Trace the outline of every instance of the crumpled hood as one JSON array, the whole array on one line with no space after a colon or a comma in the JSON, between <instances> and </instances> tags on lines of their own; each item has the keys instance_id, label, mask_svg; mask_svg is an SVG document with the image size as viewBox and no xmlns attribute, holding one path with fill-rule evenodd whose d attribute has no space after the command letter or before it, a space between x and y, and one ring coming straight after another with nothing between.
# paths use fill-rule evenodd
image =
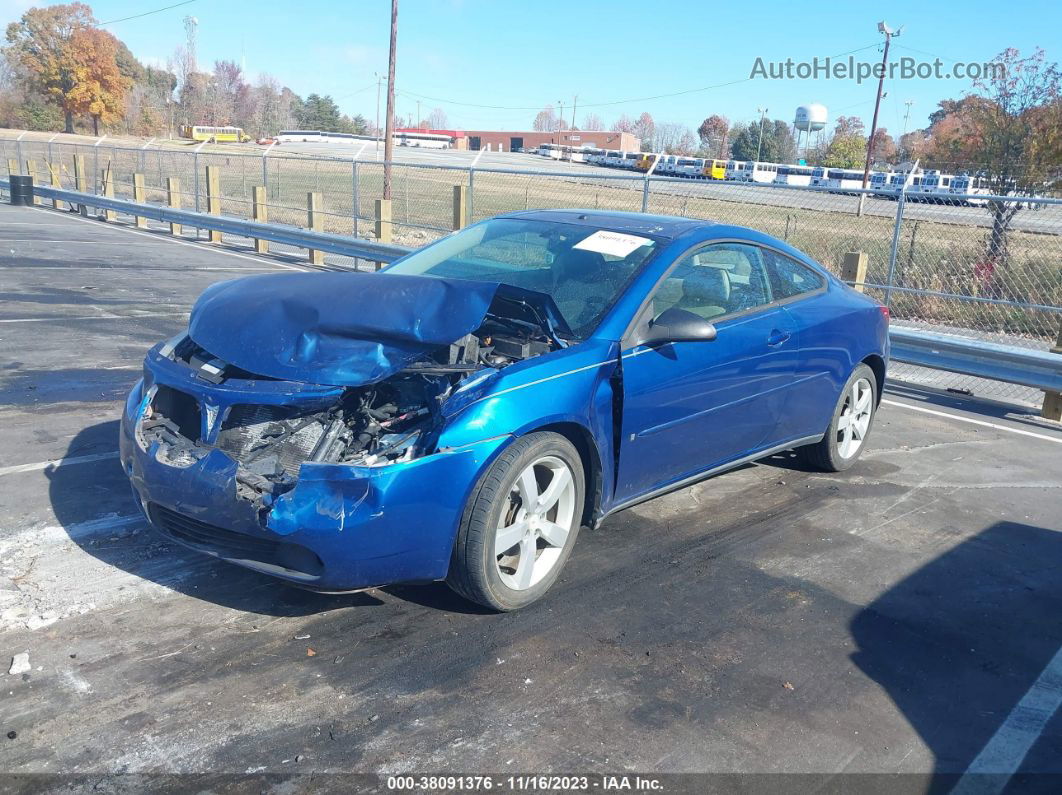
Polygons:
<instances>
[{"instance_id":1,"label":"crumpled hood","mask_svg":"<svg viewBox=\"0 0 1062 795\"><path fill-rule=\"evenodd\" d=\"M377 382L402 369L438 346L449 344L480 327L499 285L489 282L382 273L332 272L257 275L211 285L193 306L189 323L189 336L211 354L250 373L282 379L339 386L357 386Z\"/></svg>"}]
</instances>

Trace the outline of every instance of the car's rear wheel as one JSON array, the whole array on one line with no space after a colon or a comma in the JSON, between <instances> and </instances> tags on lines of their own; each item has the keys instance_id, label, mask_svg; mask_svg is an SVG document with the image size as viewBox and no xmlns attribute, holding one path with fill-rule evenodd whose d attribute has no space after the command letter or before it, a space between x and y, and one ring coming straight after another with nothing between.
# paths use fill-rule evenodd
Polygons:
<instances>
[{"instance_id":1,"label":"car's rear wheel","mask_svg":"<svg viewBox=\"0 0 1062 795\"><path fill-rule=\"evenodd\" d=\"M585 487L582 464L576 448L563 436L542 431L519 439L503 452L479 480L466 507L455 544L447 582L454 590L474 602L501 611L516 610L540 598L553 585L573 549L582 518Z\"/></svg>"},{"instance_id":2,"label":"car's rear wheel","mask_svg":"<svg viewBox=\"0 0 1062 795\"><path fill-rule=\"evenodd\" d=\"M836 472L848 469L857 461L865 446L866 440L871 428L878 401L876 377L868 365L859 364L850 376L835 407L828 430L821 442L797 449L807 463L823 471Z\"/></svg>"}]
</instances>

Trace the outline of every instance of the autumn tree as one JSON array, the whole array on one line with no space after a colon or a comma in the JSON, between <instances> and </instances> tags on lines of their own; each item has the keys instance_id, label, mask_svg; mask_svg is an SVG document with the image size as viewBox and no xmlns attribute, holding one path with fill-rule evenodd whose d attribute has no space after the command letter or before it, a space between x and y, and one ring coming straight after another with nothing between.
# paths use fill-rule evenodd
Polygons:
<instances>
[{"instance_id":1,"label":"autumn tree","mask_svg":"<svg viewBox=\"0 0 1062 795\"><path fill-rule=\"evenodd\" d=\"M119 43L113 35L97 27L78 29L72 34L74 86L69 94L70 108L73 112L89 115L93 123L93 134L98 136L101 122L108 125L121 119L125 108L125 96L132 82L119 70L116 58Z\"/></svg>"},{"instance_id":2,"label":"autumn tree","mask_svg":"<svg viewBox=\"0 0 1062 795\"><path fill-rule=\"evenodd\" d=\"M888 133L886 128L879 127L875 131L873 137L872 151L875 162L886 163L892 162L896 158L897 152L897 147L896 143Z\"/></svg>"},{"instance_id":3,"label":"autumn tree","mask_svg":"<svg viewBox=\"0 0 1062 795\"><path fill-rule=\"evenodd\" d=\"M706 155L717 158L726 158L730 122L726 117L718 114L713 114L703 120L698 128L697 133Z\"/></svg>"},{"instance_id":4,"label":"autumn tree","mask_svg":"<svg viewBox=\"0 0 1062 795\"><path fill-rule=\"evenodd\" d=\"M866 150L867 142L864 136L856 134L845 134L843 135L834 135L827 148L823 160L823 165L830 168L856 169L864 167L866 160Z\"/></svg>"},{"instance_id":5,"label":"autumn tree","mask_svg":"<svg viewBox=\"0 0 1062 795\"><path fill-rule=\"evenodd\" d=\"M857 116L842 116L837 117L833 134L833 137L848 136L852 135L865 137L866 133L864 122Z\"/></svg>"},{"instance_id":6,"label":"autumn tree","mask_svg":"<svg viewBox=\"0 0 1062 795\"><path fill-rule=\"evenodd\" d=\"M8 43L7 54L23 73L29 86L38 91L49 101L57 105L64 114L66 132L74 133L73 118L76 113L82 112L85 93L78 86L79 70L84 59L78 59L74 36L79 32L92 28L96 24L90 9L86 4L76 2L68 5L56 5L28 10L19 21L9 24L6 33Z\"/></svg>"},{"instance_id":7,"label":"autumn tree","mask_svg":"<svg viewBox=\"0 0 1062 795\"><path fill-rule=\"evenodd\" d=\"M988 72L987 76L974 82L974 92L953 106L940 108L946 112L933 126L934 153L947 152L948 157L987 178L991 192L999 196L1026 197L1038 194L1046 181L1060 172L1058 121L1062 118L1062 75L1057 64L1048 62L1041 48L1023 58L1017 49L1004 50L994 61L1000 68ZM1010 227L1015 215L1026 206L1026 202L994 200L986 204L993 225L985 237L983 259L977 270L988 292L999 293L998 271L1007 266Z\"/></svg>"}]
</instances>

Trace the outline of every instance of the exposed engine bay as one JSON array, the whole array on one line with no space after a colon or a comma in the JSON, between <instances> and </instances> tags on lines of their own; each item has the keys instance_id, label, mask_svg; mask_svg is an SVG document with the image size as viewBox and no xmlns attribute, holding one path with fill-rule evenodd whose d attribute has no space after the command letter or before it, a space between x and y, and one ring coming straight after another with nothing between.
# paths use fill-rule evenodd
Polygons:
<instances>
[{"instance_id":1,"label":"exposed engine bay","mask_svg":"<svg viewBox=\"0 0 1062 795\"><path fill-rule=\"evenodd\" d=\"M248 401L258 394L253 384L269 381L284 382L249 372L217 358L187 336L160 354L193 370L205 391L212 385L225 385L228 396L220 410L184 391L161 384L156 385L137 430L138 442L146 449L157 442L157 459L172 466L189 466L218 448L237 462L237 496L264 507L295 486L303 462L380 466L411 460L434 451L442 421L441 407L466 378L487 368L498 369L569 345L567 330L558 331L548 313L523 298L498 295L477 330L410 363L406 368L376 383L342 389L338 397L295 392L281 403L232 402L232 388L247 382Z\"/></svg>"}]
</instances>

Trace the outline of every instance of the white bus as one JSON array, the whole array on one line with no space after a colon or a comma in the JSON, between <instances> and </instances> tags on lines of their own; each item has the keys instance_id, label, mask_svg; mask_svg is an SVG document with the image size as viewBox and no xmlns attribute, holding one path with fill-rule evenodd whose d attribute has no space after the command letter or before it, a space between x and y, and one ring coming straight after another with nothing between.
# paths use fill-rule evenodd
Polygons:
<instances>
[{"instance_id":1,"label":"white bus","mask_svg":"<svg viewBox=\"0 0 1062 795\"><path fill-rule=\"evenodd\" d=\"M949 174L945 174L937 170L931 170L926 172L918 189L914 191L923 201L936 202L946 201L951 191L951 183L953 176Z\"/></svg>"},{"instance_id":2,"label":"white bus","mask_svg":"<svg viewBox=\"0 0 1062 795\"><path fill-rule=\"evenodd\" d=\"M562 158L564 148L560 145L551 143L544 143L539 145L538 150L538 154L545 157L558 160Z\"/></svg>"},{"instance_id":3,"label":"white bus","mask_svg":"<svg viewBox=\"0 0 1062 795\"><path fill-rule=\"evenodd\" d=\"M619 163L622 159L624 153L619 150L605 150L602 158L600 164L605 167L618 167Z\"/></svg>"},{"instance_id":4,"label":"white bus","mask_svg":"<svg viewBox=\"0 0 1062 795\"><path fill-rule=\"evenodd\" d=\"M602 165L605 155L605 150L588 146L583 148L583 151L585 162L594 165Z\"/></svg>"},{"instance_id":5,"label":"white bus","mask_svg":"<svg viewBox=\"0 0 1062 795\"><path fill-rule=\"evenodd\" d=\"M778 172L779 165L774 163L769 163L758 161L746 161L737 179L740 181L751 183L769 183L774 182Z\"/></svg>"},{"instance_id":6,"label":"white bus","mask_svg":"<svg viewBox=\"0 0 1062 795\"><path fill-rule=\"evenodd\" d=\"M870 176L869 186L874 195L882 194L893 190L892 179L895 175L894 172L889 172L873 171Z\"/></svg>"},{"instance_id":7,"label":"white bus","mask_svg":"<svg viewBox=\"0 0 1062 795\"><path fill-rule=\"evenodd\" d=\"M704 174L705 159L701 158L685 157L680 157L676 163L675 170L676 175L689 178L702 179L706 178Z\"/></svg>"},{"instance_id":8,"label":"white bus","mask_svg":"<svg viewBox=\"0 0 1062 795\"><path fill-rule=\"evenodd\" d=\"M725 173L725 180L730 181L734 181L739 180L743 171L745 163L744 161L732 160L728 160Z\"/></svg>"},{"instance_id":9,"label":"white bus","mask_svg":"<svg viewBox=\"0 0 1062 795\"><path fill-rule=\"evenodd\" d=\"M623 151L621 159L617 165L620 168L633 170L640 159L642 155L638 152L629 152Z\"/></svg>"},{"instance_id":10,"label":"white bus","mask_svg":"<svg viewBox=\"0 0 1062 795\"><path fill-rule=\"evenodd\" d=\"M984 177L962 174L952 177L950 190L952 194L966 197L956 200L965 205L978 206L983 206L987 204L987 200L977 196L991 194L990 180Z\"/></svg>"},{"instance_id":11,"label":"white bus","mask_svg":"<svg viewBox=\"0 0 1062 795\"><path fill-rule=\"evenodd\" d=\"M861 170L816 167L813 171L811 186L830 188L830 192L843 192L851 190L857 190L862 188L863 173Z\"/></svg>"},{"instance_id":12,"label":"white bus","mask_svg":"<svg viewBox=\"0 0 1062 795\"><path fill-rule=\"evenodd\" d=\"M775 184L782 184L802 186L808 186L811 181L813 168L809 166L789 165L779 165L774 181Z\"/></svg>"}]
</instances>

